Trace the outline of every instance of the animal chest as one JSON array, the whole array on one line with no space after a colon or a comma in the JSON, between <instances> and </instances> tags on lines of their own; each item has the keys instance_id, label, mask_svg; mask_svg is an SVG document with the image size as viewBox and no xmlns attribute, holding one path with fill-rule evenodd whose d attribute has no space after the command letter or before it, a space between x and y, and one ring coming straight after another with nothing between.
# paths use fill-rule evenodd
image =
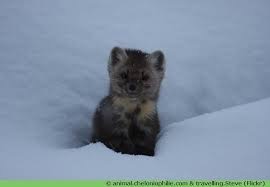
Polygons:
<instances>
[{"instance_id":1,"label":"animal chest","mask_svg":"<svg viewBox=\"0 0 270 187\"><path fill-rule=\"evenodd\" d=\"M113 104L113 123L115 127L115 133L119 133L123 134L128 135L129 131L129 130L132 126L136 126L142 130L147 129L147 123L146 125L147 120L151 120L152 116L155 112L155 104L153 101L147 100L142 101L132 100L124 98L115 98Z\"/></svg>"}]
</instances>

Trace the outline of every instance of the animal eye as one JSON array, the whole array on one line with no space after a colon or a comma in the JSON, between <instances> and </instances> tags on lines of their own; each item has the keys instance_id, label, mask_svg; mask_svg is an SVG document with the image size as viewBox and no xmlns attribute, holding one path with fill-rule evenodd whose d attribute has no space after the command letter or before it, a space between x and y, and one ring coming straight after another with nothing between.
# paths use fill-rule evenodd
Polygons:
<instances>
[{"instance_id":1,"label":"animal eye","mask_svg":"<svg viewBox=\"0 0 270 187\"><path fill-rule=\"evenodd\" d=\"M120 75L121 78L123 79L127 79L128 76L126 72L122 72Z\"/></svg>"},{"instance_id":2,"label":"animal eye","mask_svg":"<svg viewBox=\"0 0 270 187\"><path fill-rule=\"evenodd\" d=\"M142 73L142 80L145 81L149 80L149 76L146 74Z\"/></svg>"}]
</instances>

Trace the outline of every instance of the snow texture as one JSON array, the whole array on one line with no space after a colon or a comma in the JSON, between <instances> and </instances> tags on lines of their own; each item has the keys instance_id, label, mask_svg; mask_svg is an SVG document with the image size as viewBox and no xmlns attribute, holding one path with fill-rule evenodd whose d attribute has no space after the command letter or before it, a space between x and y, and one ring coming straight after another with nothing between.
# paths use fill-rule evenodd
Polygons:
<instances>
[{"instance_id":1,"label":"snow texture","mask_svg":"<svg viewBox=\"0 0 270 187\"><path fill-rule=\"evenodd\" d=\"M129 1L119 0L115 1L95 0L90 1L52 0L40 0L14 1L1 0L0 5L0 179L98 179L117 178L142 179L146 178L217 179L270 178L270 145L269 141L270 123L270 98L270 71L270 2L266 0L257 1L247 0L207 0L199 2L185 0L181 1ZM109 52L113 46L137 48L150 52L159 49L166 53L167 67L159 103L159 111L162 124L162 128L157 145L155 157L123 155L113 152L100 143L87 145L91 129L91 119L98 102L108 91L107 63ZM243 105L258 100L262 101Z\"/></svg>"}]
</instances>

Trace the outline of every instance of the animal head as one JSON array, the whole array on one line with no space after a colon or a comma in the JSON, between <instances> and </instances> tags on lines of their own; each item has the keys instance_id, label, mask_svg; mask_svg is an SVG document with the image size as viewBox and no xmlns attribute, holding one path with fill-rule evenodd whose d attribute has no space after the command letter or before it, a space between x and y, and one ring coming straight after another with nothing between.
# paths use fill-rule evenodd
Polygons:
<instances>
[{"instance_id":1,"label":"animal head","mask_svg":"<svg viewBox=\"0 0 270 187\"><path fill-rule=\"evenodd\" d=\"M118 47L114 47L111 51L109 60L108 64L108 68L110 79L110 91L120 96L132 98L140 98L157 99L159 91L161 82L164 76L165 68L165 58L164 54L160 51L156 51L150 54L143 52L139 50L127 49L123 49Z\"/></svg>"}]
</instances>

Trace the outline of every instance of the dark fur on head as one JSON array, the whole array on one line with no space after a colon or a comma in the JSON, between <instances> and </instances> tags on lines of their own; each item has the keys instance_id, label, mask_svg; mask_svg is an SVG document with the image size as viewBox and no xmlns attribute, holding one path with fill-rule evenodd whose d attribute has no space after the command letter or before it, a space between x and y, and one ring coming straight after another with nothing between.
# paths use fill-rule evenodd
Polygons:
<instances>
[{"instance_id":1,"label":"dark fur on head","mask_svg":"<svg viewBox=\"0 0 270 187\"><path fill-rule=\"evenodd\" d=\"M156 105L158 97L161 82L164 76L165 66L165 58L162 52L158 51L149 54L139 50L127 49L123 49L118 47L114 47L111 52L108 64L108 68L110 79L110 90L109 95L103 98L97 108L93 118L93 128L92 141L95 142L100 141L110 148L117 152L132 154L139 154L153 156L155 148L157 134L159 133L160 127Z\"/></svg>"},{"instance_id":2,"label":"dark fur on head","mask_svg":"<svg viewBox=\"0 0 270 187\"><path fill-rule=\"evenodd\" d=\"M114 47L111 51L108 65L108 69L110 78L110 94L116 94L122 96L136 98L143 98L157 100L160 87L160 84L163 78L165 69L165 59L164 54L160 51L156 51L150 54L143 52L139 50L129 49L123 49L118 47Z\"/></svg>"}]
</instances>

